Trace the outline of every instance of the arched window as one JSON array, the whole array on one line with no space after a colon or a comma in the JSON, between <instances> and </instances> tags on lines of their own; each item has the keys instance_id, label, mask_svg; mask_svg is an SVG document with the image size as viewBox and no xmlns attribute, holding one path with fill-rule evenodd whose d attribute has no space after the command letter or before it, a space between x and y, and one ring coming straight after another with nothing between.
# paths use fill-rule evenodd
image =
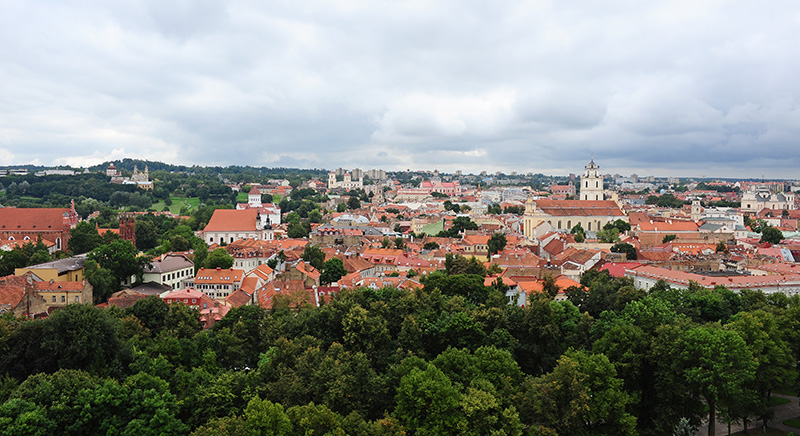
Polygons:
<instances>
[{"instance_id":1,"label":"arched window","mask_svg":"<svg viewBox=\"0 0 800 436\"><path fill-rule=\"evenodd\" d=\"M596 181L596 187L599 187L599 181Z\"/></svg>"},{"instance_id":2,"label":"arched window","mask_svg":"<svg viewBox=\"0 0 800 436\"><path fill-rule=\"evenodd\" d=\"M557 223L558 228L557 226L557 228L559 229L563 228L561 226L562 223L560 219Z\"/></svg>"},{"instance_id":3,"label":"arched window","mask_svg":"<svg viewBox=\"0 0 800 436\"><path fill-rule=\"evenodd\" d=\"M567 229L572 229L572 227L571 220L568 220L567 223Z\"/></svg>"},{"instance_id":4,"label":"arched window","mask_svg":"<svg viewBox=\"0 0 800 436\"><path fill-rule=\"evenodd\" d=\"M590 221L588 224L588 229L586 230L591 231L592 229L592 224Z\"/></svg>"}]
</instances>

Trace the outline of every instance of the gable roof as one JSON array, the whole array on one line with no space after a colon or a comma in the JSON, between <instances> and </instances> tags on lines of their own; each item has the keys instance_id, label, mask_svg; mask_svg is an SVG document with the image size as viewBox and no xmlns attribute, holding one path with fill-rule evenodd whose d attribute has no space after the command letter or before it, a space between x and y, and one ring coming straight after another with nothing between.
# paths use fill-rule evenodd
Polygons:
<instances>
[{"instance_id":1,"label":"gable roof","mask_svg":"<svg viewBox=\"0 0 800 436\"><path fill-rule=\"evenodd\" d=\"M26 276L20 276L8 275L10 276L0 277L0 306L7 305L14 309L20 302L24 295L24 286L26 282Z\"/></svg>"},{"instance_id":2,"label":"gable roof","mask_svg":"<svg viewBox=\"0 0 800 436\"><path fill-rule=\"evenodd\" d=\"M195 284L216 284L223 283L232 284L241 281L244 275L244 271L239 269L209 269L201 268L197 273L194 280Z\"/></svg>"},{"instance_id":3,"label":"gable roof","mask_svg":"<svg viewBox=\"0 0 800 436\"><path fill-rule=\"evenodd\" d=\"M186 256L177 254L166 254L151 261L151 265L145 266L144 271L146 273L166 273L188 268L193 268L194 264Z\"/></svg>"},{"instance_id":4,"label":"gable roof","mask_svg":"<svg viewBox=\"0 0 800 436\"><path fill-rule=\"evenodd\" d=\"M254 209L236 210L230 209L216 209L209 222L203 230L203 232L223 232L246 231L257 231L257 221L258 211Z\"/></svg>"},{"instance_id":5,"label":"gable roof","mask_svg":"<svg viewBox=\"0 0 800 436\"><path fill-rule=\"evenodd\" d=\"M560 200L540 199L535 201L537 209L552 216L624 216L624 214L615 201L607 200L592 201L582 200Z\"/></svg>"},{"instance_id":6,"label":"gable roof","mask_svg":"<svg viewBox=\"0 0 800 436\"><path fill-rule=\"evenodd\" d=\"M55 291L78 292L83 290L86 284L82 281L74 281L58 282L51 280L47 281L34 282L34 286L37 291Z\"/></svg>"},{"instance_id":7,"label":"gable roof","mask_svg":"<svg viewBox=\"0 0 800 436\"><path fill-rule=\"evenodd\" d=\"M63 220L64 216L69 216L70 210L67 208L10 208L0 208L0 231L20 230L35 231L61 231L64 227Z\"/></svg>"}]
</instances>

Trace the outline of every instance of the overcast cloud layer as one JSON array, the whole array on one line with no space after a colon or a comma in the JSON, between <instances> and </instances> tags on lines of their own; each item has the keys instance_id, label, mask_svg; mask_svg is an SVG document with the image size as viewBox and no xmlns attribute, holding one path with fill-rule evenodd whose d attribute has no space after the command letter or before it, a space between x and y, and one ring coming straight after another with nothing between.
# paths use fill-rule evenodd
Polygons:
<instances>
[{"instance_id":1,"label":"overcast cloud layer","mask_svg":"<svg viewBox=\"0 0 800 436\"><path fill-rule=\"evenodd\" d=\"M157 0L137 2L31 2L0 0L0 164L88 165L129 156L180 164L366 168L565 173L579 172L593 153L604 171L658 175L772 177L798 178L800 151L800 4L796 0L761 2L746 1L474 1L277 1Z\"/></svg>"}]
</instances>

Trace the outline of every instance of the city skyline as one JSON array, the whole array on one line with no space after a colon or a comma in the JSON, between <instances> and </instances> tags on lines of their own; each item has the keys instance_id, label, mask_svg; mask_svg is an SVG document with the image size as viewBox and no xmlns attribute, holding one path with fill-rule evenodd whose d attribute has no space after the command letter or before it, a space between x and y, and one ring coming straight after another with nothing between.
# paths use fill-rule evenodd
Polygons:
<instances>
[{"instance_id":1,"label":"city skyline","mask_svg":"<svg viewBox=\"0 0 800 436\"><path fill-rule=\"evenodd\" d=\"M800 5L787 1L773 2L768 9L748 2L669 2L660 4L512 2L492 4L455 2L382 4L352 2L257 5L244 2L129 2L106 4L72 1L49 5L15 4L5 6L0 26L0 165L28 164L88 166L128 157L191 165L249 165L265 167L423 169L446 171L562 174L579 173L593 154L605 173L684 177L798 178L795 170L800 164L800 90L796 82Z\"/></svg>"}]
</instances>

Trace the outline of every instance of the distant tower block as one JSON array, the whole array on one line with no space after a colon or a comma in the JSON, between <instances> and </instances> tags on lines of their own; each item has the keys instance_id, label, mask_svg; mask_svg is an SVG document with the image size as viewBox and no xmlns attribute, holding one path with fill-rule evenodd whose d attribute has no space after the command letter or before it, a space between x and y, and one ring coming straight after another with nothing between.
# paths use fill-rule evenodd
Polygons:
<instances>
[{"instance_id":1,"label":"distant tower block","mask_svg":"<svg viewBox=\"0 0 800 436\"><path fill-rule=\"evenodd\" d=\"M604 200L603 178L600 174L598 165L594 162L592 157L590 163L585 166L585 171L581 178L580 193L580 199L583 200L593 201Z\"/></svg>"}]
</instances>

